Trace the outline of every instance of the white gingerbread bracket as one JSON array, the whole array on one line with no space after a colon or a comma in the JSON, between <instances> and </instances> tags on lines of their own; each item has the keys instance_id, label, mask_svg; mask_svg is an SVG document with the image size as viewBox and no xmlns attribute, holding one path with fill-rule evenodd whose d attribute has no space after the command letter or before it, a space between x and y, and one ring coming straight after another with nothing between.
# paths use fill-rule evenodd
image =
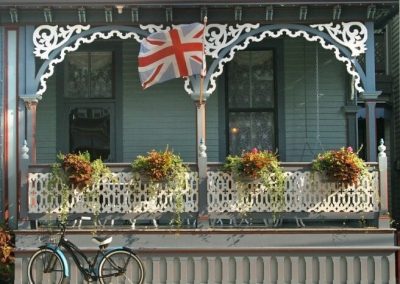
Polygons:
<instances>
[{"instance_id":1,"label":"white gingerbread bracket","mask_svg":"<svg viewBox=\"0 0 400 284\"><path fill-rule=\"evenodd\" d=\"M34 52L35 56L44 59L48 59L51 52L61 46L69 40L74 34L79 34L83 31L90 29L90 25L85 26L81 25L69 26L63 27L47 25L42 25L35 29L33 36L33 42L35 47Z\"/></svg>"},{"instance_id":2,"label":"white gingerbread bracket","mask_svg":"<svg viewBox=\"0 0 400 284\"><path fill-rule=\"evenodd\" d=\"M350 22L334 25L333 23L313 25L309 26L295 25L279 25L281 29L274 25L261 26L257 24L246 24L231 26L224 24L209 24L205 31L205 54L215 59L205 79L205 94L212 94L216 88L216 78L222 74L224 64L232 60L236 51L246 49L250 43L262 41L266 37L276 38L285 35L293 38L298 37L304 37L307 41L318 42L324 49L332 50L339 61L345 63L347 72L354 78L354 84L357 91L363 92L360 75L355 69L351 58L343 54L338 46L340 45L347 48L351 52L351 56L356 57L366 52L366 43L368 38L366 26L360 22ZM134 38L139 43L143 40L144 34L169 30L170 27L149 24L140 26L141 31L147 31L142 34L134 31L129 31L116 29L97 31L98 28L93 28L93 32L71 41L71 37L90 30L90 25L85 26L79 25L63 27L44 25L37 27L33 34L34 52L35 56L49 61L46 70L40 75L37 95L39 100L47 88L46 80L53 75L55 65L63 61L67 53L77 50L81 44L91 43L97 39L108 39L112 37L118 37L122 39ZM189 95L193 94L193 83L188 78L183 86ZM52 51L64 46L56 56L51 56ZM333 42L326 42L325 35L329 35ZM239 40L242 35L244 40ZM245 37L246 32L250 36Z\"/></svg>"},{"instance_id":3,"label":"white gingerbread bracket","mask_svg":"<svg viewBox=\"0 0 400 284\"><path fill-rule=\"evenodd\" d=\"M246 49L251 42L259 42L267 37L276 38L286 35L293 38L302 37L311 42L318 42L325 49L333 51L337 60L344 63L347 71L354 79L354 83L355 89L359 92L364 92L364 88L361 85L361 79L360 75L353 66L352 58L345 56L339 47L340 45L348 49L351 53L351 57L356 57L365 52L368 35L366 26L360 22L350 22L335 25L332 23L308 26L300 25L272 25L262 26L249 24L230 26L223 24L211 24L207 26L206 31L205 54L217 59L214 61L218 66L211 66L212 70L209 69L205 82L206 89L205 93L210 94L214 92L216 88L216 78L222 74L224 65L233 59L236 52L237 51ZM190 96L194 93L190 79L186 79L184 87L186 91ZM239 37L252 31L252 34L238 42ZM325 38L326 34L333 40L329 43Z\"/></svg>"},{"instance_id":4,"label":"white gingerbread bracket","mask_svg":"<svg viewBox=\"0 0 400 284\"><path fill-rule=\"evenodd\" d=\"M320 31L326 31L334 40L342 45L347 47L352 52L352 56L356 57L366 52L366 42L368 38L368 33L367 29L363 23L359 22L348 22L350 23L332 24L334 23L325 24L311 25L312 28L316 28Z\"/></svg>"}]
</instances>

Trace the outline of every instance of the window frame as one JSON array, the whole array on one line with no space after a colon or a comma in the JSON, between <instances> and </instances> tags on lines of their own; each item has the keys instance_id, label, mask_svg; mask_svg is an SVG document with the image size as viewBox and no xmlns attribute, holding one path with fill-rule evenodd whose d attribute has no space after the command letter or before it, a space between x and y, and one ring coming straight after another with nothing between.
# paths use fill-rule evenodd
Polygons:
<instances>
[{"instance_id":1,"label":"window frame","mask_svg":"<svg viewBox=\"0 0 400 284\"><path fill-rule=\"evenodd\" d=\"M278 94L279 90L278 85L278 76L280 75L278 71L278 62L277 58L278 48L271 46L264 47L260 45L254 47L243 50L244 51L256 52L259 51L272 51L273 57L273 68L274 80L273 78L274 102L273 107L239 108L229 108L229 89L227 86L225 89L225 134L226 155L229 155L231 149L230 140L229 117L230 113L235 112L261 113L264 112L273 113L274 119L274 149L281 149L279 143L281 139L280 139L278 130L279 126L279 113L278 108L281 103L279 102L279 98ZM229 69L231 65L229 61L226 71L225 82L226 86L230 85L229 84Z\"/></svg>"},{"instance_id":2,"label":"window frame","mask_svg":"<svg viewBox=\"0 0 400 284\"><path fill-rule=\"evenodd\" d=\"M113 77L112 90L113 96L110 98L65 98L65 68L66 60L57 66L57 85L60 89L58 90L56 99L57 111L56 123L57 127L57 140L56 138L57 152L69 153L70 149L70 137L69 114L70 110L76 107L82 107L99 106L108 108L110 112L110 158L106 162L115 162L122 161L122 103L122 76L117 76L122 73L122 41L118 40L109 40L106 42L101 41L80 47L76 52L112 52L112 79Z\"/></svg>"}]
</instances>

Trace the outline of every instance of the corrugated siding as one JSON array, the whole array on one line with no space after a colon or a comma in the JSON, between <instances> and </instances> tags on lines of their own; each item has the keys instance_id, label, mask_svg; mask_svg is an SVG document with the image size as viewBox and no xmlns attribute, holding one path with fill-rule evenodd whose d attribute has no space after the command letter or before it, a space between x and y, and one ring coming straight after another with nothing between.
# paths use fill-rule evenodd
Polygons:
<instances>
[{"instance_id":1,"label":"corrugated siding","mask_svg":"<svg viewBox=\"0 0 400 284\"><path fill-rule=\"evenodd\" d=\"M46 92L43 96L42 100L38 102L37 109L37 126L36 133L37 155L37 163L52 163L55 161L57 152L56 151L56 76L54 75L49 79L48 83L48 87Z\"/></svg>"},{"instance_id":2,"label":"corrugated siding","mask_svg":"<svg viewBox=\"0 0 400 284\"><path fill-rule=\"evenodd\" d=\"M393 108L393 132L394 134L392 154L395 162L400 159L400 99L399 82L400 78L399 67L400 63L399 50L399 35L400 31L399 24L399 16L396 16L393 20L390 26L391 30L391 43L390 54L391 70L392 82L393 90L392 88ZM398 205L400 202L399 186L400 182L400 176L398 170L394 169L394 176L392 186L392 192L393 196L392 199L394 219L395 217L397 220L400 215L400 209Z\"/></svg>"},{"instance_id":3,"label":"corrugated siding","mask_svg":"<svg viewBox=\"0 0 400 284\"><path fill-rule=\"evenodd\" d=\"M309 43L302 39L285 39L284 50L284 72L285 120L286 150L287 161L309 161L313 159L316 154L326 149L339 148L346 145L346 134L345 115L341 109L343 107L345 99L345 87L346 78L344 65L336 60L331 51L327 51L319 47L319 87L321 95L319 99L319 130L320 140L317 137L317 128L318 114L316 91L316 47L314 43Z\"/></svg>"}]
</instances>

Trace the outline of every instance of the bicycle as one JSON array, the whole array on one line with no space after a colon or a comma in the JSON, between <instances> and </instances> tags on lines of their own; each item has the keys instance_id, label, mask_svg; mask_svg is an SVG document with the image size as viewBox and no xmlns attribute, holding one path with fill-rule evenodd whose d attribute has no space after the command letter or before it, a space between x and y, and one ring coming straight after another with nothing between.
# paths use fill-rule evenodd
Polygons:
<instances>
[{"instance_id":1,"label":"bicycle","mask_svg":"<svg viewBox=\"0 0 400 284\"><path fill-rule=\"evenodd\" d=\"M133 283L142 284L144 280L144 267L142 262L131 249L124 247L120 247L107 249L109 245L112 241L112 237L93 237L92 241L98 245L98 249L94 257L90 258L84 253L72 242L65 238L66 223L57 222L61 226L60 233L60 239L56 244L52 243L47 243L39 248L30 259L28 265L28 276L30 284L61 283L70 276L70 268L65 254L60 248L64 248L71 256L81 274L87 282L94 281L100 281L101 284L116 283Z\"/></svg>"}]
</instances>

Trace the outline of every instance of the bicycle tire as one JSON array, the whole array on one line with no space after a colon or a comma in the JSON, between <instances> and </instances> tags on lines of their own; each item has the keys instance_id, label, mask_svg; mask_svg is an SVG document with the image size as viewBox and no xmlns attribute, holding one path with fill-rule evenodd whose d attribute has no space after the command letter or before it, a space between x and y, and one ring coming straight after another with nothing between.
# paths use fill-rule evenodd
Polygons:
<instances>
[{"instance_id":1,"label":"bicycle tire","mask_svg":"<svg viewBox=\"0 0 400 284\"><path fill-rule=\"evenodd\" d=\"M46 248L42 248L37 251L30 259L28 265L28 276L30 284L41 284L48 283L61 284L64 279L64 274L65 268L60 256L56 254L53 250ZM50 272L44 272L46 266L50 268ZM49 261L54 263L49 267Z\"/></svg>"},{"instance_id":2,"label":"bicycle tire","mask_svg":"<svg viewBox=\"0 0 400 284\"><path fill-rule=\"evenodd\" d=\"M128 250L124 249L120 249L114 250L106 254L99 264L98 274L100 283L102 284L119 283L131 283L142 284L144 281L144 267L142 261L132 252ZM118 269L124 272L117 276L118 272ZM124 281L124 280L128 279L128 282Z\"/></svg>"}]
</instances>

